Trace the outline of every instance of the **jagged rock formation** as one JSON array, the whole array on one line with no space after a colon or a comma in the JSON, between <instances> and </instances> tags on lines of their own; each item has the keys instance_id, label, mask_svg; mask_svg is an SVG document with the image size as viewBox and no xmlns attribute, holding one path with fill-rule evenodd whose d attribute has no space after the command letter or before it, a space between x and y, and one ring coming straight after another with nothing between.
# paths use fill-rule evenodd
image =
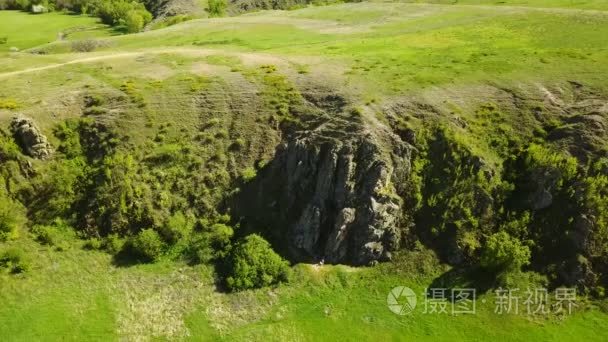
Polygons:
<instances>
[{"instance_id":1,"label":"jagged rock formation","mask_svg":"<svg viewBox=\"0 0 608 342\"><path fill-rule=\"evenodd\" d=\"M365 265L377 260L390 260L390 252L398 247L402 233L403 204L393 183L403 184L402 180L394 178L409 174L411 147L401 141L393 140L392 153L383 153L383 141L373 134L360 132L342 136L340 140L326 136L335 133L329 129L323 133L307 131L297 134L279 146L274 159L262 170L256 180L244 187L241 196L240 213L270 227L292 258L299 261L317 261L324 257L326 262Z\"/></svg>"},{"instance_id":2,"label":"jagged rock formation","mask_svg":"<svg viewBox=\"0 0 608 342\"><path fill-rule=\"evenodd\" d=\"M11 130L15 138L26 154L34 158L41 159L48 158L52 153L52 149L46 137L41 132L35 124L33 120L25 117L20 116L13 118L11 125Z\"/></svg>"}]
</instances>

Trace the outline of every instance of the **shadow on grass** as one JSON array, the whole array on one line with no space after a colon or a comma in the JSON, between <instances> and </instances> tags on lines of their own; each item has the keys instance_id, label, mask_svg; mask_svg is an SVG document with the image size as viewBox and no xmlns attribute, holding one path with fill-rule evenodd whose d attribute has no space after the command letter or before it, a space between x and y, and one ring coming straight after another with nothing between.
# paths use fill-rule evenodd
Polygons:
<instances>
[{"instance_id":1,"label":"shadow on grass","mask_svg":"<svg viewBox=\"0 0 608 342\"><path fill-rule=\"evenodd\" d=\"M136 255L129 246L126 246L112 257L112 264L117 267L130 267L139 264L146 263L149 261L144 260Z\"/></svg>"},{"instance_id":2,"label":"shadow on grass","mask_svg":"<svg viewBox=\"0 0 608 342\"><path fill-rule=\"evenodd\" d=\"M453 302L464 298L461 294L468 291L475 290L475 297L487 292L496 285L496 277L495 275L480 268L461 267L452 269L436 278L431 283L427 292L427 297L434 299L448 299Z\"/></svg>"}]
</instances>

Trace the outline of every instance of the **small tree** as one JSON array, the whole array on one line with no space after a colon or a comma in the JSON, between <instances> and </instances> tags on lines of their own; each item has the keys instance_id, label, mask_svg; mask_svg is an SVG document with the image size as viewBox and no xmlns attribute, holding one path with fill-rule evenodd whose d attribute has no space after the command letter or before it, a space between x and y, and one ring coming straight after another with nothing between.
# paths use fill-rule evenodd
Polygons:
<instances>
[{"instance_id":1,"label":"small tree","mask_svg":"<svg viewBox=\"0 0 608 342\"><path fill-rule=\"evenodd\" d=\"M515 271L519 271L521 267L529 264L531 255L529 247L525 246L517 239L511 236L506 231L501 231L489 237L485 247L482 252L480 262L481 266L498 274Z\"/></svg>"},{"instance_id":2,"label":"small tree","mask_svg":"<svg viewBox=\"0 0 608 342\"><path fill-rule=\"evenodd\" d=\"M288 281L290 270L288 262L283 259L276 253L272 249L269 243L259 235L253 234L248 236L237 245L232 252L229 259L227 283L230 290L235 291L254 288L259 288L279 283Z\"/></svg>"},{"instance_id":3,"label":"small tree","mask_svg":"<svg viewBox=\"0 0 608 342\"><path fill-rule=\"evenodd\" d=\"M135 33L140 32L143 28L145 24L144 19L141 14L137 11L129 11L126 15L124 19L124 24L127 32L130 33Z\"/></svg>"}]
</instances>

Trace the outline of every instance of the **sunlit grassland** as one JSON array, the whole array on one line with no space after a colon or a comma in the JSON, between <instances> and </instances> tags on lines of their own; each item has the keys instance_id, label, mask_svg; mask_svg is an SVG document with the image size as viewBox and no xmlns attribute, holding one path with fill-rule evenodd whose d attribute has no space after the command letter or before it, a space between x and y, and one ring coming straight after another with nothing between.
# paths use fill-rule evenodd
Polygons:
<instances>
[{"instance_id":1,"label":"sunlit grassland","mask_svg":"<svg viewBox=\"0 0 608 342\"><path fill-rule=\"evenodd\" d=\"M0 38L7 37L7 43L0 45L0 52L8 51L10 47L15 47L19 49L26 49L56 41L61 33L65 34L65 39L81 39L95 37L109 36L113 32L105 25L101 24L98 18L79 15L72 15L61 13L52 13L36 15L18 11L0 11Z\"/></svg>"},{"instance_id":2,"label":"sunlit grassland","mask_svg":"<svg viewBox=\"0 0 608 342\"><path fill-rule=\"evenodd\" d=\"M114 39L117 49L143 48L147 46L173 46L271 53L288 57L313 56L340 63L346 67L344 75L354 83L367 83L374 89L386 92L410 91L429 87L492 81L534 82L540 80L548 81L572 77L602 87L603 80L599 75L608 71L608 51L605 40L608 35L608 15L595 13L563 12L558 13L521 8L505 10L498 7L469 8L465 6L447 6L404 4L360 4L365 8L376 6L378 10L372 15L351 4L328 7L309 8L291 12L263 12L247 18L244 24L236 24L238 17L211 21L193 21L164 30ZM360 15L363 21L355 20Z\"/></svg>"},{"instance_id":3,"label":"sunlit grassland","mask_svg":"<svg viewBox=\"0 0 608 342\"><path fill-rule=\"evenodd\" d=\"M263 53L293 58L311 56L344 66L343 75L354 84L369 84L369 88L382 92L396 93L448 85L495 81L535 82L540 80L549 81L569 77L603 87L602 74L608 71L608 48L604 40L608 33L608 14L571 11L556 12L526 8L506 9L490 6L479 7L417 4L376 4L363 3L310 8L285 12L263 12L243 17L191 21L164 29L139 34L115 37L108 40L107 53L120 52L150 48L186 48ZM17 61L11 61L17 70L24 65ZM29 64L38 65L38 59L29 60ZM65 54L67 60L75 57ZM40 63L49 63L40 57Z\"/></svg>"},{"instance_id":4,"label":"sunlit grassland","mask_svg":"<svg viewBox=\"0 0 608 342\"><path fill-rule=\"evenodd\" d=\"M556 8L579 9L608 10L608 4L602 0L553 0L549 1L545 0L405 0L401 2L420 3L445 4L460 5L486 5L509 6L524 6L546 8Z\"/></svg>"},{"instance_id":5,"label":"sunlit grassland","mask_svg":"<svg viewBox=\"0 0 608 342\"><path fill-rule=\"evenodd\" d=\"M438 265L430 252L413 252L399 256L393 264L357 269L344 266L324 266L298 265L294 267L295 274L291 283L277 288L230 294L216 292L210 269L165 262L153 265L117 267L112 264L110 256L101 253L81 250L77 242L69 250L57 251L29 242L29 252L35 259L31 273L19 276L0 274L0 335L11 341L39 340L111 340L144 338L181 339L197 341L220 340L282 341L287 340L315 341L320 340L435 340L449 337L461 340L484 340L493 339L513 341L546 340L577 340L600 341L608 338L605 331L597 329L608 316L587 303L580 296L579 309L571 316L530 316L525 314L525 306L520 303L520 314L495 314L494 294L490 292L479 296L475 315L451 315L448 303L448 314L424 313L423 290L449 268ZM418 294L418 305L411 314L400 316L389 311L385 301L389 291L395 286L408 286Z\"/></svg>"}]
</instances>

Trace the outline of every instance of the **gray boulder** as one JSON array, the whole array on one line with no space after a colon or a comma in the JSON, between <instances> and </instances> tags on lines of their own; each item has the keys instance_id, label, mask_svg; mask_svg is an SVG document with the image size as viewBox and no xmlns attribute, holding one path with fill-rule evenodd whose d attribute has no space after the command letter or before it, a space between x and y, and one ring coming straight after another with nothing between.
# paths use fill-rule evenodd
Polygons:
<instances>
[{"instance_id":1,"label":"gray boulder","mask_svg":"<svg viewBox=\"0 0 608 342\"><path fill-rule=\"evenodd\" d=\"M41 132L32 119L21 116L13 118L10 127L15 138L26 154L34 158L41 159L47 159L52 153L52 149L46 137Z\"/></svg>"}]
</instances>

